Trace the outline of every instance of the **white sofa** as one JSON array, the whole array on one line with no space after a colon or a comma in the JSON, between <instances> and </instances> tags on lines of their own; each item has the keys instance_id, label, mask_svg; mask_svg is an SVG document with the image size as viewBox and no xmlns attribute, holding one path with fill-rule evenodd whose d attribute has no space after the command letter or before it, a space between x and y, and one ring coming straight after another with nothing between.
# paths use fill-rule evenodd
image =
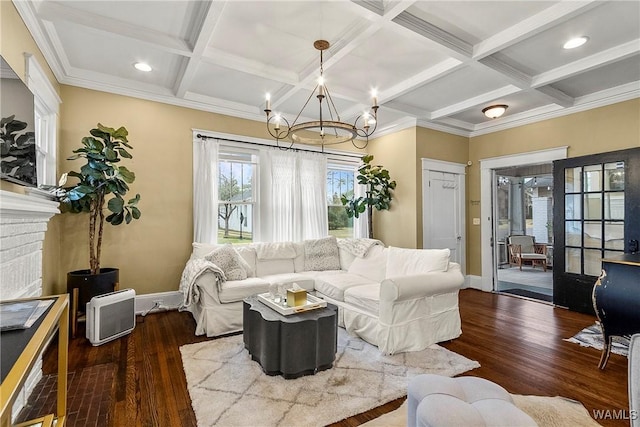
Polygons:
<instances>
[{"instance_id":1,"label":"white sofa","mask_svg":"<svg viewBox=\"0 0 640 427\"><path fill-rule=\"evenodd\" d=\"M196 335L217 336L242 330L242 300L249 295L267 292L271 283L296 284L330 303L338 306L338 323L350 333L378 346L381 351L388 354L421 350L435 343L456 338L462 333L458 305L458 292L464 281L459 264L449 262L449 250L428 250L385 248L378 241L367 239L344 239L327 238L300 242L260 243L232 246L248 276L239 280L225 280L225 276L236 277L237 270L224 272L218 265L227 262L226 258L210 259L229 249L229 244L223 252L221 246L194 243L192 255L185 268L180 286L185 298L181 309L191 311L196 321Z\"/></svg>"}]
</instances>

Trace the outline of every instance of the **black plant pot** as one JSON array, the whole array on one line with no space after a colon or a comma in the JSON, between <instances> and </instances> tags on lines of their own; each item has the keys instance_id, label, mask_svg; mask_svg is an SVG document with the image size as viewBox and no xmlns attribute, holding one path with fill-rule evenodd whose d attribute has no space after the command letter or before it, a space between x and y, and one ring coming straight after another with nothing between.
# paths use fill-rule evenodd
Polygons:
<instances>
[{"instance_id":1,"label":"black plant pot","mask_svg":"<svg viewBox=\"0 0 640 427\"><path fill-rule=\"evenodd\" d=\"M95 296L113 292L116 286L119 282L119 269L115 268L101 268L99 274L94 275L90 274L90 270L79 270L67 273L67 290L73 297L73 289L77 288L79 290L78 295L78 306L74 309L79 312L85 312L87 303Z\"/></svg>"}]
</instances>

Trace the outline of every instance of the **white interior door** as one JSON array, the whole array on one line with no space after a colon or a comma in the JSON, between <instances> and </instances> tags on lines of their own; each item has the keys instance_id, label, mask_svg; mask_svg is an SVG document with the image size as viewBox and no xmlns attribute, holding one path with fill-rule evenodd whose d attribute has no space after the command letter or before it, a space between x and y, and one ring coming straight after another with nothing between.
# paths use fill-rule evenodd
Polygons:
<instances>
[{"instance_id":1,"label":"white interior door","mask_svg":"<svg viewBox=\"0 0 640 427\"><path fill-rule=\"evenodd\" d=\"M423 167L423 248L449 248L451 252L451 260L460 264L464 274L465 270L465 250L466 246L465 231L465 165L461 164L426 159L422 159Z\"/></svg>"}]
</instances>

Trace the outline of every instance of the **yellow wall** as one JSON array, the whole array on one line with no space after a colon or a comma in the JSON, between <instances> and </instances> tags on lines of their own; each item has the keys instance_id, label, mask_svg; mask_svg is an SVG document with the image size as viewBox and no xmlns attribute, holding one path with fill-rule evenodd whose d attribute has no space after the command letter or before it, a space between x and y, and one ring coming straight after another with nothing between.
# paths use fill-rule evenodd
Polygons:
<instances>
[{"instance_id":1,"label":"yellow wall","mask_svg":"<svg viewBox=\"0 0 640 427\"><path fill-rule=\"evenodd\" d=\"M30 53L36 58L39 64L45 72L54 89L59 93L59 85L42 54L11 1L0 1L0 53L20 78L24 81L25 77L25 58L24 53ZM60 274L59 268L60 264L60 223L57 215L49 223L43 246L43 294L47 295L65 291L66 286L60 284L59 278ZM0 189L20 193L24 193L23 187L4 181L0 181Z\"/></svg>"},{"instance_id":2,"label":"yellow wall","mask_svg":"<svg viewBox=\"0 0 640 427\"><path fill-rule=\"evenodd\" d=\"M396 180L397 186L394 191L390 209L383 211L374 211L374 237L381 240L387 245L392 246L412 248L416 248L416 235L417 231L416 224L416 163L415 159L416 153L416 135L415 128L410 128L372 140L366 150L374 156L372 164L382 166L389 171L392 180Z\"/></svg>"},{"instance_id":3,"label":"yellow wall","mask_svg":"<svg viewBox=\"0 0 640 427\"><path fill-rule=\"evenodd\" d=\"M479 160L512 154L516 154L564 146L568 146L568 157L575 157L636 147L640 147L640 98L628 101L507 130L470 138L469 143L469 158L474 164L467 169L467 222L468 226L467 241L467 273L474 275L481 275L481 253L480 226L470 225L473 217L480 217L480 204L473 201L480 201L480 175Z\"/></svg>"}]
</instances>

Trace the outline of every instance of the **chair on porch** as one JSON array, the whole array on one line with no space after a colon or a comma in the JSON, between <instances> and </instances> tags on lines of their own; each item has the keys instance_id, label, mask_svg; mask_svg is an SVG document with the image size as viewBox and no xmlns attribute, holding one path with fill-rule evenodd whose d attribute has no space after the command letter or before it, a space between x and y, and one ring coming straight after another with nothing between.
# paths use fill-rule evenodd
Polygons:
<instances>
[{"instance_id":1,"label":"chair on porch","mask_svg":"<svg viewBox=\"0 0 640 427\"><path fill-rule=\"evenodd\" d=\"M517 265L521 271L524 263L530 262L535 269L535 265L541 265L546 273L547 265L547 245L543 244L535 243L535 239L533 236L525 235L509 235L507 239L509 258L509 266Z\"/></svg>"}]
</instances>

